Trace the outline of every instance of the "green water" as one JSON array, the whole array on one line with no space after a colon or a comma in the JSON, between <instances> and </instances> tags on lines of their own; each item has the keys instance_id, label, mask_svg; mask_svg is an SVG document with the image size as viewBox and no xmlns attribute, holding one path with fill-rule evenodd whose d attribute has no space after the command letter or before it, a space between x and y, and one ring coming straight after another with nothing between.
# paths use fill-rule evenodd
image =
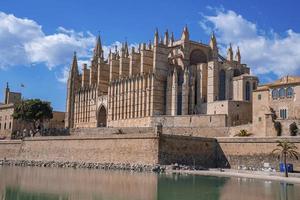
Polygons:
<instances>
[{"instance_id":1,"label":"green water","mask_svg":"<svg viewBox=\"0 0 300 200\"><path fill-rule=\"evenodd\" d=\"M78 169L39 168L21 167L0 167L0 200L75 200L79 199L86 200L167 200L215 200L219 199L228 200L300 200L300 185L243 178L226 178L206 176L171 174L137 173L122 171L110 171Z\"/></svg>"}]
</instances>

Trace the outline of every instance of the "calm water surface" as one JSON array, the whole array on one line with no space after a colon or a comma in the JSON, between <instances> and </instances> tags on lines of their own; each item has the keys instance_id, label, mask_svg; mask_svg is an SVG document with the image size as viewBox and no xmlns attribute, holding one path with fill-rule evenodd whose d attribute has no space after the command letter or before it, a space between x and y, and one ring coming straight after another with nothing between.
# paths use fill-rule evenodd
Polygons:
<instances>
[{"instance_id":1,"label":"calm water surface","mask_svg":"<svg viewBox=\"0 0 300 200\"><path fill-rule=\"evenodd\" d=\"M193 175L165 174L159 175L152 173L138 173L119 171L109 171L78 169L40 168L18 167L0 167L0 200L71 200L75 199L90 200L150 200L219 200L253 200L300 200L300 184L291 184L242 178L225 178Z\"/></svg>"}]
</instances>

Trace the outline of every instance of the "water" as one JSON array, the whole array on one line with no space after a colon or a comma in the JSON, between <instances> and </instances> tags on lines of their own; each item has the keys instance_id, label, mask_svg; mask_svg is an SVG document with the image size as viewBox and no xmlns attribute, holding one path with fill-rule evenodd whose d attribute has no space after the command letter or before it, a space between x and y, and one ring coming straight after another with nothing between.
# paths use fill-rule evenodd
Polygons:
<instances>
[{"instance_id":1,"label":"water","mask_svg":"<svg viewBox=\"0 0 300 200\"><path fill-rule=\"evenodd\" d=\"M43 168L17 167L0 167L0 200L71 200L75 199L92 200L203 200L215 200L219 199L224 200L300 200L300 185L243 178L228 178L208 176L187 175L173 174L168 175L164 174L159 175L152 173L136 173L124 171L110 171L78 169Z\"/></svg>"}]
</instances>

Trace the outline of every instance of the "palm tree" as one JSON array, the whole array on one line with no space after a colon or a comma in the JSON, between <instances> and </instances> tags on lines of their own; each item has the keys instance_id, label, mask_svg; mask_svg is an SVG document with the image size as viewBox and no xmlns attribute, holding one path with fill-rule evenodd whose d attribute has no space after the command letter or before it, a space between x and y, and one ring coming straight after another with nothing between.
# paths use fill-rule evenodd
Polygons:
<instances>
[{"instance_id":1,"label":"palm tree","mask_svg":"<svg viewBox=\"0 0 300 200\"><path fill-rule=\"evenodd\" d=\"M284 141L277 141L277 148L275 148L272 152L272 153L279 152L279 158L280 156L282 160L283 159L285 170L285 176L288 177L287 162L286 164L287 156L288 156L292 159L297 159L297 161L299 157L299 153L297 151L298 148L297 147L294 143L289 142L286 140L282 140Z\"/></svg>"}]
</instances>

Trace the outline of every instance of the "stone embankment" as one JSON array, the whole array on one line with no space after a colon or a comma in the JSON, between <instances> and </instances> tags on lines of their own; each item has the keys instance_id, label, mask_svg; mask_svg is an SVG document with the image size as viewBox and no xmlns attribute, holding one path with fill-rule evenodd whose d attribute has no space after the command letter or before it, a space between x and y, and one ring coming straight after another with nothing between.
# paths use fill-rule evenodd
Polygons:
<instances>
[{"instance_id":1,"label":"stone embankment","mask_svg":"<svg viewBox=\"0 0 300 200\"><path fill-rule=\"evenodd\" d=\"M22 160L0 160L0 166L8 166L39 167L46 167L67 168L72 168L77 169L81 168L92 169L116 170L122 170L137 171L141 172L145 171L161 172L165 170L165 166L155 165L134 164L122 163L117 164L113 163L95 163L83 162L53 161L44 161Z\"/></svg>"},{"instance_id":2,"label":"stone embankment","mask_svg":"<svg viewBox=\"0 0 300 200\"><path fill-rule=\"evenodd\" d=\"M114 170L122 170L142 172L162 172L174 170L206 170L208 169L201 166L196 166L180 165L176 163L175 164L167 165L158 165L160 164L152 165L137 164L121 163L117 164L113 163L100 163L78 162L72 162L64 161L66 162L58 161L44 161L24 160L0 160L0 166L11 166L34 167L40 167L59 168L90 169Z\"/></svg>"}]
</instances>

